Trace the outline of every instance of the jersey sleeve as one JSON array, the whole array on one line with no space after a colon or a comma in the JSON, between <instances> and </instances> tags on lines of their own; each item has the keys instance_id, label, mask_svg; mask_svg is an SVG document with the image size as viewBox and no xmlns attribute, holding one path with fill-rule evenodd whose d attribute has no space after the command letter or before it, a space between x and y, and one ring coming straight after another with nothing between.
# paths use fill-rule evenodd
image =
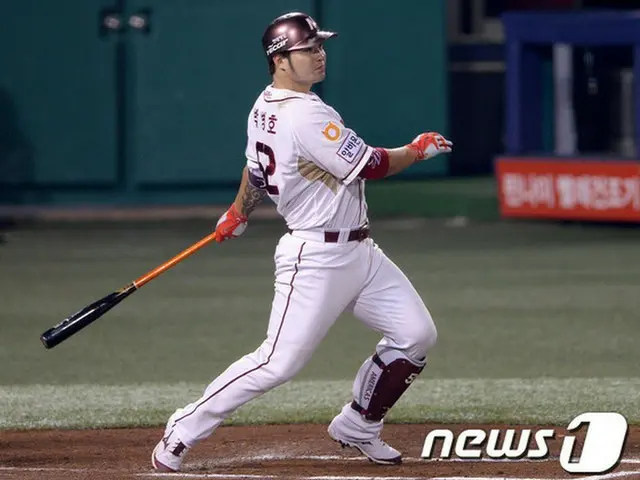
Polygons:
<instances>
[{"instance_id":1,"label":"jersey sleeve","mask_svg":"<svg viewBox=\"0 0 640 480\"><path fill-rule=\"evenodd\" d=\"M252 117L250 115L247 130L247 144L245 150L245 154L247 162L246 164L249 182L255 187L261 189L265 189L267 185L267 182L264 176L264 173L261 167L257 156L257 152L255 142L252 141L251 132L251 121Z\"/></svg>"},{"instance_id":2,"label":"jersey sleeve","mask_svg":"<svg viewBox=\"0 0 640 480\"><path fill-rule=\"evenodd\" d=\"M344 126L337 115L321 103L313 103L302 110L292 128L294 140L297 144L298 150L304 158L315 163L321 168L334 176L344 184L347 185L355 179L366 164L373 150L351 129Z\"/></svg>"},{"instance_id":3,"label":"jersey sleeve","mask_svg":"<svg viewBox=\"0 0 640 480\"><path fill-rule=\"evenodd\" d=\"M253 111L255 111L257 115L257 111L254 107L254 109L250 114L248 118L247 127L247 142L245 150L245 156L247 160L247 169L254 169L259 168L259 166L255 144L252 140L252 134L251 129L252 117L254 116Z\"/></svg>"}]
</instances>

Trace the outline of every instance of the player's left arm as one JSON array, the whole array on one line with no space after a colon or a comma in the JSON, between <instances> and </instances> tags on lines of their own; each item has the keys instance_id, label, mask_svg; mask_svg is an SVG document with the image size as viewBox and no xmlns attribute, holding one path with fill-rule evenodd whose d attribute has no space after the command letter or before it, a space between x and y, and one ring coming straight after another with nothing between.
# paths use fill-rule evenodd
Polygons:
<instances>
[{"instance_id":1,"label":"player's left arm","mask_svg":"<svg viewBox=\"0 0 640 480\"><path fill-rule=\"evenodd\" d=\"M399 173L417 162L432 158L439 154L451 152L453 144L443 136L435 132L429 132L418 135L410 144L400 147L391 149L383 148L375 148L372 153L367 163L360 172L359 177L367 179L379 179Z\"/></svg>"},{"instance_id":2,"label":"player's left arm","mask_svg":"<svg viewBox=\"0 0 640 480\"><path fill-rule=\"evenodd\" d=\"M258 178L251 179L252 175L246 166L242 172L241 182L235 200L231 206L219 219L216 226L216 240L219 242L236 237L242 234L246 228L249 216L263 200L267 194L266 188L260 183Z\"/></svg>"},{"instance_id":3,"label":"player's left arm","mask_svg":"<svg viewBox=\"0 0 640 480\"><path fill-rule=\"evenodd\" d=\"M260 185L258 179L250 180L251 174L246 166L242 174L240 186L233 204L236 210L242 215L248 217L253 211L263 200L267 195L267 191L264 185Z\"/></svg>"}]
</instances>

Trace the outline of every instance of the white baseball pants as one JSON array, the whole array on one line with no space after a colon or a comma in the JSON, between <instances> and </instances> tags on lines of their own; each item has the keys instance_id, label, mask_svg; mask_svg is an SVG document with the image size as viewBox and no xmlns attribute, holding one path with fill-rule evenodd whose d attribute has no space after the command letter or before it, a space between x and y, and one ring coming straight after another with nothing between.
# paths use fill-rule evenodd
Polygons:
<instances>
[{"instance_id":1,"label":"white baseball pants","mask_svg":"<svg viewBox=\"0 0 640 480\"><path fill-rule=\"evenodd\" d=\"M200 399L179 410L171 417L170 422L175 421L175 431L184 444L191 448L199 441L211 435L224 419L245 403L294 377L304 366L341 313L350 311L365 324L384 335L376 349L396 349L418 364L424 363L427 352L435 343L437 335L435 326L427 309L409 280L369 237L362 242L330 243L318 242L314 232L292 232L284 235L279 241L275 255L275 291L266 339L257 350L241 358L231 365L208 386Z\"/></svg>"}]
</instances>

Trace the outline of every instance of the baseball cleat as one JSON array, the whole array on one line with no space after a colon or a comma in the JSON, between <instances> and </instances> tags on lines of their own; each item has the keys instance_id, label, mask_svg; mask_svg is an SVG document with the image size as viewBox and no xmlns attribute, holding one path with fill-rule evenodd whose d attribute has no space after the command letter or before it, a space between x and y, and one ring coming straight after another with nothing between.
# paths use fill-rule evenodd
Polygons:
<instances>
[{"instance_id":1,"label":"baseball cleat","mask_svg":"<svg viewBox=\"0 0 640 480\"><path fill-rule=\"evenodd\" d=\"M183 459L189 448L177 437L173 429L156 445L153 451L151 461L154 469L158 472L168 473L173 472L177 472L180 468Z\"/></svg>"},{"instance_id":2,"label":"baseball cleat","mask_svg":"<svg viewBox=\"0 0 640 480\"><path fill-rule=\"evenodd\" d=\"M344 448L348 447L357 449L372 462L381 465L396 465L402 463L401 453L389 445L378 437L373 438L369 440L356 440L346 438L337 432L333 421L328 428L328 433L330 437Z\"/></svg>"}]
</instances>

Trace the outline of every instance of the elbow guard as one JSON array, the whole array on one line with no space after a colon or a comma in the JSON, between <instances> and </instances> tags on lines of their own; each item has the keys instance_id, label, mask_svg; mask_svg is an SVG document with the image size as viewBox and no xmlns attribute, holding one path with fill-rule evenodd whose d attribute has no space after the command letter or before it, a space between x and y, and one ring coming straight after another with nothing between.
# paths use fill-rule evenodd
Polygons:
<instances>
[{"instance_id":1,"label":"elbow guard","mask_svg":"<svg viewBox=\"0 0 640 480\"><path fill-rule=\"evenodd\" d=\"M366 164L360 172L358 177L366 179L380 179L385 177L389 170L389 156L387 151L383 148L375 148Z\"/></svg>"}]
</instances>

